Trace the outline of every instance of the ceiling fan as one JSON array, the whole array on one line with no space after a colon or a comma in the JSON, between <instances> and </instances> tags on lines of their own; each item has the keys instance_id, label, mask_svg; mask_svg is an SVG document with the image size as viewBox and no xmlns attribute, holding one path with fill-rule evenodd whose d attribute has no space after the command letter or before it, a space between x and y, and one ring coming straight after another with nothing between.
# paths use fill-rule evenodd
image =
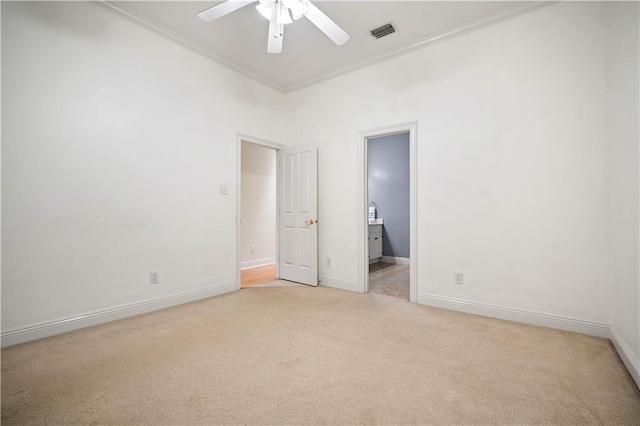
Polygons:
<instances>
[{"instance_id":1,"label":"ceiling fan","mask_svg":"<svg viewBox=\"0 0 640 426\"><path fill-rule=\"evenodd\" d=\"M205 21L210 22L255 2L259 2L256 8L262 16L269 20L269 32L267 49L268 53L280 53L282 49L284 26L305 16L325 34L338 45L342 45L349 39L349 35L319 9L308 0L229 0L198 13L198 17Z\"/></svg>"}]
</instances>

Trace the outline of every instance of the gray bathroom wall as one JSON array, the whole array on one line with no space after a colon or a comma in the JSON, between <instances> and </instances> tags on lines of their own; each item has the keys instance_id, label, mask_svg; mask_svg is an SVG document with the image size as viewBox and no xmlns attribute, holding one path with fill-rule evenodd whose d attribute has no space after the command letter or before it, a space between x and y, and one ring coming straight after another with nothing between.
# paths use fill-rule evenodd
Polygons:
<instances>
[{"instance_id":1,"label":"gray bathroom wall","mask_svg":"<svg viewBox=\"0 0 640 426\"><path fill-rule=\"evenodd\" d=\"M410 173L409 169L410 159L409 133L394 135L368 139L368 190L369 202L374 200L377 206L377 218L384 219L383 232L383 256L410 258Z\"/></svg>"}]
</instances>

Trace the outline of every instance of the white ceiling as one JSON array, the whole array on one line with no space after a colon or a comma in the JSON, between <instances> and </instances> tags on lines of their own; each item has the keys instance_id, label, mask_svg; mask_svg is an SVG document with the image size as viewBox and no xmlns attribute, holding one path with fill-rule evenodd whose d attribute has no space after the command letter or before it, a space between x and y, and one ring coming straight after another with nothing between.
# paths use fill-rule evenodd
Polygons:
<instances>
[{"instance_id":1,"label":"white ceiling","mask_svg":"<svg viewBox=\"0 0 640 426\"><path fill-rule=\"evenodd\" d=\"M164 35L218 60L234 69L259 80L283 92L287 92L414 48L439 38L503 19L539 6L539 2L501 1L486 2L472 1L314 1L314 4L346 31L352 38L342 46L337 46L304 17L285 27L283 52L279 54L266 53L268 22L256 10L254 5L250 5L212 22L204 22L196 16L198 12L220 3L219 1L117 1L106 4ZM397 32L377 41L368 31L390 22L397 28Z\"/></svg>"}]
</instances>

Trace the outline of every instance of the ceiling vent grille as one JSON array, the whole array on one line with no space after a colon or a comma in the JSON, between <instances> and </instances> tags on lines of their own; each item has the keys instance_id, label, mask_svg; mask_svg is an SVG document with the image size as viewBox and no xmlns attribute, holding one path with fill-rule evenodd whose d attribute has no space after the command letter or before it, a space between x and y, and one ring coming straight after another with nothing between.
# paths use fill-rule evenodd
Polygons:
<instances>
[{"instance_id":1,"label":"ceiling vent grille","mask_svg":"<svg viewBox=\"0 0 640 426\"><path fill-rule=\"evenodd\" d=\"M377 39L379 39L395 32L396 30L394 26L390 23L377 28L370 31L371 35Z\"/></svg>"}]
</instances>

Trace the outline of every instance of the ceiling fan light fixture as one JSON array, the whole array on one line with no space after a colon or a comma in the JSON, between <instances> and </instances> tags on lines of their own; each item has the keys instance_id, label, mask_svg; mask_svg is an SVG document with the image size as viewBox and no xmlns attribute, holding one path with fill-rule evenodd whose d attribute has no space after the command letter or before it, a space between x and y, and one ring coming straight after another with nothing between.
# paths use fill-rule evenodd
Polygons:
<instances>
[{"instance_id":1,"label":"ceiling fan light fixture","mask_svg":"<svg viewBox=\"0 0 640 426\"><path fill-rule=\"evenodd\" d=\"M261 2L255 7L258 11L265 19L270 20L272 13L273 4L269 7L270 6L266 6L263 2Z\"/></svg>"},{"instance_id":2,"label":"ceiling fan light fixture","mask_svg":"<svg viewBox=\"0 0 640 426\"><path fill-rule=\"evenodd\" d=\"M307 11L308 6L305 0L282 0L283 4L290 10L294 20L297 20L304 16Z\"/></svg>"},{"instance_id":3,"label":"ceiling fan light fixture","mask_svg":"<svg viewBox=\"0 0 640 426\"><path fill-rule=\"evenodd\" d=\"M308 9L308 5L307 0L259 0L259 4L255 7L264 18L271 21L274 10L276 13L276 23L280 25L289 24L305 15Z\"/></svg>"},{"instance_id":4,"label":"ceiling fan light fixture","mask_svg":"<svg viewBox=\"0 0 640 426\"><path fill-rule=\"evenodd\" d=\"M332 20L313 4L312 0L227 0L198 13L198 17L206 22L210 22L226 15L252 3L258 3L256 9L269 23L267 53L280 53L282 49L282 43L285 25L293 22L292 17L296 20L304 16L338 46L342 45L349 40L349 35Z\"/></svg>"},{"instance_id":5,"label":"ceiling fan light fixture","mask_svg":"<svg viewBox=\"0 0 640 426\"><path fill-rule=\"evenodd\" d=\"M277 14L276 23L281 25L284 24L289 24L293 22L289 12L289 9L286 7L280 2L278 2L275 7L277 8Z\"/></svg>"}]
</instances>

